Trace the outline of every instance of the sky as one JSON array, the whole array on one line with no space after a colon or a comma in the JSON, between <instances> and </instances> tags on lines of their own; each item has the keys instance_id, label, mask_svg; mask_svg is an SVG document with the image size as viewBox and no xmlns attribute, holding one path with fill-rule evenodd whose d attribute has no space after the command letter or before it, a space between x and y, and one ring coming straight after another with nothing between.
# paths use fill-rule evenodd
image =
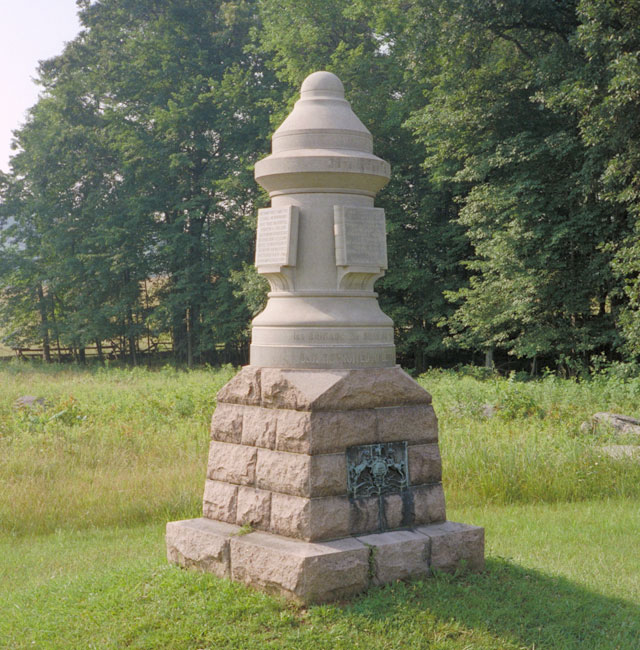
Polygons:
<instances>
[{"instance_id":1,"label":"sky","mask_svg":"<svg viewBox=\"0 0 640 650\"><path fill-rule=\"evenodd\" d=\"M65 43L73 39L81 29L77 17L75 0L0 0L0 170L8 172L12 131L24 123L27 109L36 103L40 88L32 81L37 74L38 62L52 57L62 52Z\"/></svg>"}]
</instances>

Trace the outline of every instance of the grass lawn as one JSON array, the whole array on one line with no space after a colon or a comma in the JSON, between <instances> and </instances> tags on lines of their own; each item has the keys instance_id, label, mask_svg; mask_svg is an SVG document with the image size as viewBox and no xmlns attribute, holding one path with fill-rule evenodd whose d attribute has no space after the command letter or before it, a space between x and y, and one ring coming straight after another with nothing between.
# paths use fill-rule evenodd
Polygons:
<instances>
[{"instance_id":1,"label":"grass lawn","mask_svg":"<svg viewBox=\"0 0 640 650\"><path fill-rule=\"evenodd\" d=\"M640 573L638 569L637 533L640 528L640 513L635 501L602 501L568 505L538 505L471 508L451 513L455 518L487 526L487 570L481 575L438 578L377 589L346 604L299 608L226 581L169 566L164 557L163 524L75 532L63 531L47 536L0 539L0 570L4 587L0 596L0 646L4 648L174 648L178 649L343 648L428 648L454 650L543 648L603 650L621 648L637 650L640 637Z\"/></svg>"},{"instance_id":2,"label":"grass lawn","mask_svg":"<svg viewBox=\"0 0 640 650\"><path fill-rule=\"evenodd\" d=\"M637 464L605 458L597 450L612 434L580 435L579 423L600 409L638 415L640 382L607 378L581 384L553 379L524 383L492 378L483 381L450 373L431 372L420 380L432 392L440 423L449 519L486 526L488 569L480 575L437 578L376 589L348 603L300 608L211 576L182 571L165 563L163 535L165 521L199 515L207 452L207 422L215 405L215 393L234 373L233 369L199 371L49 368L34 364L10 363L0 369L0 648L198 648L422 648L467 650L640 648L640 471ZM14 399L25 394L43 396L48 402L41 410L15 410ZM486 403L496 407L492 419L481 416Z\"/></svg>"}]
</instances>

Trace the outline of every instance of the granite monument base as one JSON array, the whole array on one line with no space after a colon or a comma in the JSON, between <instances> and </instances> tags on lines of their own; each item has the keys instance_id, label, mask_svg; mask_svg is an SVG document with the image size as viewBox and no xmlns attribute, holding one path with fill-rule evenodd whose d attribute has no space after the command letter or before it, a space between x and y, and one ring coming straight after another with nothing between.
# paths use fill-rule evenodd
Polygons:
<instances>
[{"instance_id":1,"label":"granite monument base","mask_svg":"<svg viewBox=\"0 0 640 650\"><path fill-rule=\"evenodd\" d=\"M310 604L344 598L376 585L400 579L428 576L433 570L482 569L484 561L484 531L480 528L446 521L436 418L429 394L398 367L348 370L314 370L246 367L219 392L217 407L212 419L210 451L203 503L203 518L167 524L168 561L187 567L193 567Z\"/></svg>"}]
</instances>

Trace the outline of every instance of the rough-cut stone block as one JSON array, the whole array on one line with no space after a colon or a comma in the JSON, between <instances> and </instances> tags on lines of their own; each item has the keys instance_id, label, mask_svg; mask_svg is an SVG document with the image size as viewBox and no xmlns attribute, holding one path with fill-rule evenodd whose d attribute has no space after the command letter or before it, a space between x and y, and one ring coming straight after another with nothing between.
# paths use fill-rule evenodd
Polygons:
<instances>
[{"instance_id":1,"label":"rough-cut stone block","mask_svg":"<svg viewBox=\"0 0 640 650\"><path fill-rule=\"evenodd\" d=\"M422 405L395 407L383 407L376 409L377 423L377 440L381 442L406 441L410 444L422 444L437 441L438 437L437 419L433 407L427 404Z\"/></svg>"},{"instance_id":2,"label":"rough-cut stone block","mask_svg":"<svg viewBox=\"0 0 640 650\"><path fill-rule=\"evenodd\" d=\"M434 522L443 522L446 520L445 507L445 499L442 484L439 483L435 484L411 487L410 490L413 494L414 512L415 517L414 522L416 525Z\"/></svg>"},{"instance_id":3,"label":"rough-cut stone block","mask_svg":"<svg viewBox=\"0 0 640 650\"><path fill-rule=\"evenodd\" d=\"M315 441L319 436L314 436L314 448L325 453L343 451L352 446L375 443L376 418L375 409L357 409L359 410L341 411L336 412L336 431L331 437Z\"/></svg>"},{"instance_id":4,"label":"rough-cut stone block","mask_svg":"<svg viewBox=\"0 0 640 650\"><path fill-rule=\"evenodd\" d=\"M255 470L258 450L254 447L213 441L210 446L207 474L208 479L244 485L253 485L255 481Z\"/></svg>"},{"instance_id":5,"label":"rough-cut stone block","mask_svg":"<svg viewBox=\"0 0 640 650\"><path fill-rule=\"evenodd\" d=\"M237 514L236 523L240 526L249 525L255 528L268 530L270 523L271 502L272 492L261 490L255 488L242 486L238 488L237 507Z\"/></svg>"},{"instance_id":6,"label":"rough-cut stone block","mask_svg":"<svg viewBox=\"0 0 640 650\"><path fill-rule=\"evenodd\" d=\"M263 406L270 408L301 410L315 410L315 403L321 395L331 389L336 383L340 382L348 371L340 370L290 370L274 368L263 368L261 373L262 399Z\"/></svg>"},{"instance_id":7,"label":"rough-cut stone block","mask_svg":"<svg viewBox=\"0 0 640 650\"><path fill-rule=\"evenodd\" d=\"M307 411L284 410L271 411L277 414L276 439L276 449L281 451L305 454L310 454L312 451L312 417L315 421L317 426L318 415L325 416L324 420L330 420L332 414L328 413L317 414L313 414Z\"/></svg>"},{"instance_id":8,"label":"rough-cut stone block","mask_svg":"<svg viewBox=\"0 0 640 650\"><path fill-rule=\"evenodd\" d=\"M421 404L431 404L431 395L399 367L391 368L372 368L351 370L346 372L343 379L333 385L314 401L312 408L320 410L344 410L373 408L387 406Z\"/></svg>"},{"instance_id":9,"label":"rough-cut stone block","mask_svg":"<svg viewBox=\"0 0 640 650\"><path fill-rule=\"evenodd\" d=\"M188 568L196 568L202 571L208 572L220 577L230 577L230 537L238 530L236 526L201 518L197 519L171 522L167 524L166 531L167 556L169 562Z\"/></svg>"},{"instance_id":10,"label":"rough-cut stone block","mask_svg":"<svg viewBox=\"0 0 640 650\"><path fill-rule=\"evenodd\" d=\"M425 404L431 404L431 396L416 382L397 366L393 368L375 368L344 370L323 370L262 368L260 373L261 405L270 408L312 411L365 409L386 406L395 406ZM246 404L255 402L246 401L245 395L251 392L247 387L249 383L249 375L238 383L238 388L232 399L227 391L224 395L224 401L232 401Z\"/></svg>"},{"instance_id":11,"label":"rough-cut stone block","mask_svg":"<svg viewBox=\"0 0 640 650\"><path fill-rule=\"evenodd\" d=\"M261 369L253 366L244 366L237 375L220 389L217 395L217 403L230 403L260 406L261 398L261 394L260 377Z\"/></svg>"},{"instance_id":12,"label":"rough-cut stone block","mask_svg":"<svg viewBox=\"0 0 640 650\"><path fill-rule=\"evenodd\" d=\"M237 490L237 486L229 483L209 480L205 480L205 487L203 501L203 513L204 517L233 524L236 522Z\"/></svg>"},{"instance_id":13,"label":"rough-cut stone block","mask_svg":"<svg viewBox=\"0 0 640 650\"><path fill-rule=\"evenodd\" d=\"M297 454L258 449L256 472L256 486L262 489L271 490L299 496L309 496L310 456L302 454Z\"/></svg>"},{"instance_id":14,"label":"rough-cut stone block","mask_svg":"<svg viewBox=\"0 0 640 650\"><path fill-rule=\"evenodd\" d=\"M212 440L233 443L240 443L241 439L244 407L240 405L222 403L218 403L211 420L211 436Z\"/></svg>"},{"instance_id":15,"label":"rough-cut stone block","mask_svg":"<svg viewBox=\"0 0 640 650\"><path fill-rule=\"evenodd\" d=\"M349 534L356 535L381 530L381 521L378 497L363 497L355 499L349 499Z\"/></svg>"},{"instance_id":16,"label":"rough-cut stone block","mask_svg":"<svg viewBox=\"0 0 640 650\"><path fill-rule=\"evenodd\" d=\"M336 454L326 454L309 457L311 458L309 492L309 496L313 497L337 495L344 495L347 491L347 479L346 456L343 452Z\"/></svg>"},{"instance_id":17,"label":"rough-cut stone block","mask_svg":"<svg viewBox=\"0 0 640 650\"><path fill-rule=\"evenodd\" d=\"M275 449L276 437L276 425L278 413L275 410L258 407L246 407L244 415L241 440L243 445L251 445L271 449Z\"/></svg>"},{"instance_id":18,"label":"rough-cut stone block","mask_svg":"<svg viewBox=\"0 0 640 650\"><path fill-rule=\"evenodd\" d=\"M379 585L403 579L425 577L429 572L429 538L422 534L412 531L390 531L382 533L358 537L359 541L372 549L371 562L373 570L372 580L374 584Z\"/></svg>"},{"instance_id":19,"label":"rough-cut stone block","mask_svg":"<svg viewBox=\"0 0 640 650\"><path fill-rule=\"evenodd\" d=\"M346 468L346 459L344 454L333 454L313 456L259 449L257 457L256 476L256 485L260 488L298 496L313 497L339 495L346 494L347 489Z\"/></svg>"},{"instance_id":20,"label":"rough-cut stone block","mask_svg":"<svg viewBox=\"0 0 640 650\"><path fill-rule=\"evenodd\" d=\"M233 537L230 544L231 552L232 579L307 604L329 601L353 595L365 589L368 581L368 565L369 549L353 538L321 543L312 543L293 540L266 533L255 532L247 535Z\"/></svg>"},{"instance_id":21,"label":"rough-cut stone block","mask_svg":"<svg viewBox=\"0 0 640 650\"><path fill-rule=\"evenodd\" d=\"M385 529L406 528L413 526L416 520L415 515L414 491L411 488L400 493L393 493L384 495L383 500Z\"/></svg>"},{"instance_id":22,"label":"rough-cut stone block","mask_svg":"<svg viewBox=\"0 0 640 650\"><path fill-rule=\"evenodd\" d=\"M418 527L417 532L428 536L431 542L430 561L430 569L451 572L461 569L480 571L484 569L484 529L480 527L448 521L438 524Z\"/></svg>"},{"instance_id":23,"label":"rough-cut stone block","mask_svg":"<svg viewBox=\"0 0 640 650\"><path fill-rule=\"evenodd\" d=\"M438 444L432 443L423 445L413 445L408 448L408 460L410 481L412 485L439 482L442 477L442 466L440 453Z\"/></svg>"},{"instance_id":24,"label":"rough-cut stone block","mask_svg":"<svg viewBox=\"0 0 640 650\"><path fill-rule=\"evenodd\" d=\"M347 497L325 497L312 499L273 492L271 506L271 532L286 536L312 541L329 540L348 536L350 532L350 505Z\"/></svg>"},{"instance_id":25,"label":"rough-cut stone block","mask_svg":"<svg viewBox=\"0 0 640 650\"><path fill-rule=\"evenodd\" d=\"M276 449L283 451L312 454L342 453L346 448L354 445L365 444L375 441L376 418L374 409L363 409L352 411L321 411L317 412L282 410L277 411L278 415Z\"/></svg>"}]
</instances>

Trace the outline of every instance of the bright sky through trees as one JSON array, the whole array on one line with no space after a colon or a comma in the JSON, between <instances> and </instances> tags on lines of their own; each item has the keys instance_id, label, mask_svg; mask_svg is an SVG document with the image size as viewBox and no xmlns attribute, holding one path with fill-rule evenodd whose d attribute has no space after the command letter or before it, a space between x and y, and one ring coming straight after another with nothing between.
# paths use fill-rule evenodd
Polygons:
<instances>
[{"instance_id":1,"label":"bright sky through trees","mask_svg":"<svg viewBox=\"0 0 640 650\"><path fill-rule=\"evenodd\" d=\"M0 0L0 170L8 171L12 132L24 122L26 110L36 102L39 89L32 79L36 76L38 61L52 57L61 52L65 42L72 40L81 28L77 18L75 0Z\"/></svg>"}]
</instances>

